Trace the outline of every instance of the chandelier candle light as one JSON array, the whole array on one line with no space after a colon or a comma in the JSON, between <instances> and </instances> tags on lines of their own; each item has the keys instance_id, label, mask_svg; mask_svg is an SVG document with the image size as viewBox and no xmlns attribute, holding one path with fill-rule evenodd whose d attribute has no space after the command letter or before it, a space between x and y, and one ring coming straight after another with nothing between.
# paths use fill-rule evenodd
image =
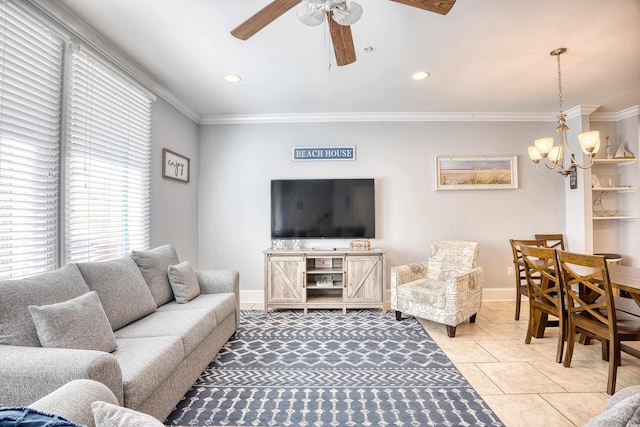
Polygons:
<instances>
[{"instance_id":1,"label":"chandelier candle light","mask_svg":"<svg viewBox=\"0 0 640 427\"><path fill-rule=\"evenodd\" d=\"M569 128L566 124L566 115L563 111L562 84L561 78L560 55L566 52L567 48L559 48L550 52L550 55L557 57L558 75L559 101L560 113L557 117L558 123L556 130L560 135L560 141L558 145L554 147L554 139L551 137L536 139L533 146L528 147L528 155L535 164L538 171L543 172L555 171L566 177L576 168L587 169L593 165L593 159L600 147L600 140L598 131L585 132L578 135L578 137L582 150L588 157L584 163L577 163L575 155L571 153L568 141L567 132ZM541 164L547 169L540 169Z\"/></svg>"}]
</instances>

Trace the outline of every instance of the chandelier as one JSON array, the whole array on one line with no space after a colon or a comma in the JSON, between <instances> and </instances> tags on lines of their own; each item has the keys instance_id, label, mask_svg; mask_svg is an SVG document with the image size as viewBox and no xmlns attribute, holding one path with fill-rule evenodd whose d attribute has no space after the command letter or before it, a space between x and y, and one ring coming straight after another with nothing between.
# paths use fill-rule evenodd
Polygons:
<instances>
[{"instance_id":1,"label":"chandelier","mask_svg":"<svg viewBox=\"0 0 640 427\"><path fill-rule=\"evenodd\" d=\"M569 128L566 124L566 115L563 111L562 84L561 76L560 55L566 52L567 48L559 48L550 52L550 55L557 57L558 80L559 96L559 105L560 113L557 117L558 123L556 130L560 135L560 140L557 146L554 146L554 141L553 137L548 137L536 139L533 146L528 147L528 155L535 164L538 171L543 172L555 171L566 177L576 168L587 169L593 165L593 158L598 151L600 146L599 131L592 131L579 134L578 137L582 150L588 159L583 163L577 163L575 155L571 153L568 141L567 132Z\"/></svg>"},{"instance_id":2,"label":"chandelier","mask_svg":"<svg viewBox=\"0 0 640 427\"><path fill-rule=\"evenodd\" d=\"M351 1L351 2L336 0L307 0L302 2L297 10L297 16L301 22L309 26L315 26L323 23L327 15L331 14L332 19L339 24L345 26L349 26L357 22L362 15L363 11L362 7L358 3Z\"/></svg>"}]
</instances>

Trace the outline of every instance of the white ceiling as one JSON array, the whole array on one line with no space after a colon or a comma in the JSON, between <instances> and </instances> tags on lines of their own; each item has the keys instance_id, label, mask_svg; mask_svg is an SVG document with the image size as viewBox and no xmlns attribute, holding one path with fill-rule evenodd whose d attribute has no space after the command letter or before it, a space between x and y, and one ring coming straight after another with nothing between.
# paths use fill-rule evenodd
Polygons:
<instances>
[{"instance_id":1,"label":"white ceiling","mask_svg":"<svg viewBox=\"0 0 640 427\"><path fill-rule=\"evenodd\" d=\"M238 40L229 34L232 29L270 2L266 0L58 0L133 59L159 83L197 115L205 117L305 113L554 113L558 111L556 59L548 53L559 46L569 50L562 57L563 92L565 110L578 105L602 105L598 112L616 112L640 104L640 0L458 0L449 14L442 16L386 0L359 0L365 11L360 21L352 26L358 62L342 67L335 66L325 25L318 27L308 27L299 22L294 8L247 41ZM409 78L417 70L430 71L430 79L417 82ZM221 77L230 73L240 74L244 80L237 84L226 83ZM365 46L374 47L372 52L364 53Z\"/></svg>"}]
</instances>

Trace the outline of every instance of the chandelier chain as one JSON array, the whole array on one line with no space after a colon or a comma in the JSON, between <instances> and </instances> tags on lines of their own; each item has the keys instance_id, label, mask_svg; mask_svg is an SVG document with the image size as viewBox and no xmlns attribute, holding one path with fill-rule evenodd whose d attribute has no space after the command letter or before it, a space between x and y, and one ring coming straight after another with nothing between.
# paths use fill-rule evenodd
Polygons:
<instances>
[{"instance_id":1,"label":"chandelier chain","mask_svg":"<svg viewBox=\"0 0 640 427\"><path fill-rule=\"evenodd\" d=\"M560 114L563 114L563 107L562 86L561 73L560 58L561 54L558 54L557 57L558 78L559 96L559 102Z\"/></svg>"}]
</instances>

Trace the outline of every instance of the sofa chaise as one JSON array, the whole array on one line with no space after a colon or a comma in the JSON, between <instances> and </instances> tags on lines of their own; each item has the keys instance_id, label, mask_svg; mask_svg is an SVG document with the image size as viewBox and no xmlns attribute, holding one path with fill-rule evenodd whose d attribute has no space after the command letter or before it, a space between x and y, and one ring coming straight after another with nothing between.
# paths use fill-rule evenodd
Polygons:
<instances>
[{"instance_id":1,"label":"sofa chaise","mask_svg":"<svg viewBox=\"0 0 640 427\"><path fill-rule=\"evenodd\" d=\"M22 279L0 281L0 406L28 405L75 379L91 379L106 385L113 393L120 405L152 416L163 421L236 330L239 323L239 273L225 270L193 271L185 262L180 263L173 246L166 245L146 251L135 251L129 256L107 261L68 264L57 270Z\"/></svg>"}]
</instances>

